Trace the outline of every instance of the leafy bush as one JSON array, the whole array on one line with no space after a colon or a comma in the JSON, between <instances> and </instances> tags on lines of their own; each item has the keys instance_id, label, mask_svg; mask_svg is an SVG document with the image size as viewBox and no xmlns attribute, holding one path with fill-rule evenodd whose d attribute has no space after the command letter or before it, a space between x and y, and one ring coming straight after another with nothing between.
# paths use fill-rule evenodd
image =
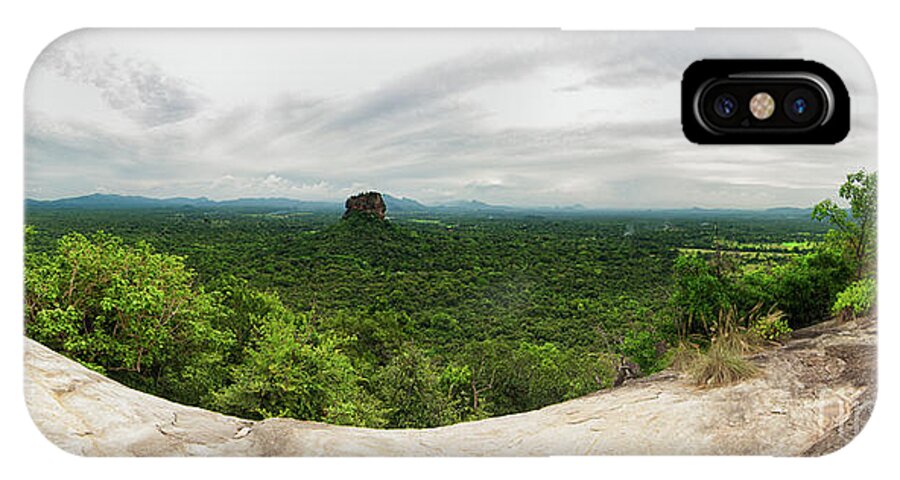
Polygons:
<instances>
[{"instance_id":1,"label":"leafy bush","mask_svg":"<svg viewBox=\"0 0 900 480\"><path fill-rule=\"evenodd\" d=\"M653 373L658 371L665 367L666 361L664 353L665 341L662 336L654 332L646 330L629 330L625 335L623 339L621 348L622 354L640 366L642 372L646 374Z\"/></svg>"},{"instance_id":2,"label":"leafy bush","mask_svg":"<svg viewBox=\"0 0 900 480\"><path fill-rule=\"evenodd\" d=\"M732 285L723 277L717 275L715 270L705 259L698 255L682 255L676 259L674 266L674 288L669 301L671 306L675 310L679 324L678 330L683 335L705 330L715 319L719 311L731 306Z\"/></svg>"},{"instance_id":3,"label":"leafy bush","mask_svg":"<svg viewBox=\"0 0 900 480\"><path fill-rule=\"evenodd\" d=\"M785 314L792 328L797 328L817 323L827 318L837 294L846 288L854 274L852 264L840 249L824 246L818 250L802 256L785 265L777 267L773 272L774 301Z\"/></svg>"},{"instance_id":4,"label":"leafy bush","mask_svg":"<svg viewBox=\"0 0 900 480\"><path fill-rule=\"evenodd\" d=\"M751 331L761 339L768 341L780 341L786 338L793 331L788 324L783 312L773 309L771 309L767 314L756 318L752 324Z\"/></svg>"},{"instance_id":5,"label":"leafy bush","mask_svg":"<svg viewBox=\"0 0 900 480\"><path fill-rule=\"evenodd\" d=\"M836 300L831 309L832 313L840 316L845 319L854 318L867 313L872 310L876 299L876 282L874 278L867 278L853 283L838 295Z\"/></svg>"},{"instance_id":6,"label":"leafy bush","mask_svg":"<svg viewBox=\"0 0 900 480\"><path fill-rule=\"evenodd\" d=\"M737 310L741 312L749 312L764 306L772 306L776 304L775 293L777 289L776 278L769 269L760 269L742 273L736 283L737 287L732 298L732 303Z\"/></svg>"}]
</instances>

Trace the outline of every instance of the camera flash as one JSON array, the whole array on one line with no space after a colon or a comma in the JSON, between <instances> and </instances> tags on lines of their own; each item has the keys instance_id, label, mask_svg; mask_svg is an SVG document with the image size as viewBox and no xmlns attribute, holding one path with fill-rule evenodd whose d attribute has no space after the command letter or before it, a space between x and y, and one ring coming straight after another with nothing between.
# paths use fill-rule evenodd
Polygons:
<instances>
[{"instance_id":1,"label":"camera flash","mask_svg":"<svg viewBox=\"0 0 900 480\"><path fill-rule=\"evenodd\" d=\"M761 92L753 96L751 99L749 107L753 116L759 120L765 120L769 118L773 115L775 108L775 103L773 98L769 93Z\"/></svg>"}]
</instances>

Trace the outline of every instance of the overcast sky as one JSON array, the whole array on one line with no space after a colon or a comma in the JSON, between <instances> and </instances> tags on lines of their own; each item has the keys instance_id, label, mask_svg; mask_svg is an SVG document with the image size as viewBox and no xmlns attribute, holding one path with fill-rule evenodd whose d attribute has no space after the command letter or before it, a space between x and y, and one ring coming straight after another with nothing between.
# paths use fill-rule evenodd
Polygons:
<instances>
[{"instance_id":1,"label":"overcast sky","mask_svg":"<svg viewBox=\"0 0 900 480\"><path fill-rule=\"evenodd\" d=\"M602 208L807 206L833 194L846 173L862 167L875 169L874 88L867 66L850 46L828 33L751 32L607 33L530 30L485 31L81 30L57 40L37 59L26 86L26 196L45 200L100 192L164 197L183 196L223 199L264 196L337 201L355 192L372 189L433 204L474 199L494 204L552 206L577 204ZM679 116L679 85L682 71L696 58L775 57L815 59L835 69L847 82L853 103L853 131L839 146L699 147L682 138Z\"/></svg>"}]
</instances>

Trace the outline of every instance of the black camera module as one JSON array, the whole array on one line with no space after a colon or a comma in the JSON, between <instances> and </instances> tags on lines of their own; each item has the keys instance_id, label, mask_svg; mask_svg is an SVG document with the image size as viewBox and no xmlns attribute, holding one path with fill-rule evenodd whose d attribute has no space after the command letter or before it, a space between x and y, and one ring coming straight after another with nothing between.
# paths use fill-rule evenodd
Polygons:
<instances>
[{"instance_id":1,"label":"black camera module","mask_svg":"<svg viewBox=\"0 0 900 480\"><path fill-rule=\"evenodd\" d=\"M798 123L809 123L817 119L820 113L818 96L811 90L804 88L800 88L792 91L787 94L784 99L783 106L785 114L791 121Z\"/></svg>"},{"instance_id":2,"label":"black camera module","mask_svg":"<svg viewBox=\"0 0 900 480\"><path fill-rule=\"evenodd\" d=\"M820 63L806 60L776 59L710 59L696 61L685 70L682 80L682 123L684 134L690 141L701 144L833 144L845 139L850 128L850 100L845 84L835 72ZM760 97L765 97L764 110L754 109Z\"/></svg>"},{"instance_id":3,"label":"black camera module","mask_svg":"<svg viewBox=\"0 0 900 480\"><path fill-rule=\"evenodd\" d=\"M733 95L727 93L718 96L714 101L713 107L715 112L719 117L727 119L732 117L736 113L738 106L737 101Z\"/></svg>"}]
</instances>

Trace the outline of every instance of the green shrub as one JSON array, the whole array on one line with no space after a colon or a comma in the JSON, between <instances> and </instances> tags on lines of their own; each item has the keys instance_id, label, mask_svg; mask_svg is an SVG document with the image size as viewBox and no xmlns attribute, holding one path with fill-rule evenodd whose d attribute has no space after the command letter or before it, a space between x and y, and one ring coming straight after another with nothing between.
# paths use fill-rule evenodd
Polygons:
<instances>
[{"instance_id":1,"label":"green shrub","mask_svg":"<svg viewBox=\"0 0 900 480\"><path fill-rule=\"evenodd\" d=\"M876 282L874 278L868 278L853 283L838 295L836 300L831 309L832 314L840 316L845 319L852 318L865 314L872 310L876 299Z\"/></svg>"},{"instance_id":2,"label":"green shrub","mask_svg":"<svg viewBox=\"0 0 900 480\"><path fill-rule=\"evenodd\" d=\"M780 341L785 339L793 331L788 324L783 312L772 309L765 315L756 318L751 327L751 332L761 339L768 341Z\"/></svg>"},{"instance_id":3,"label":"green shrub","mask_svg":"<svg viewBox=\"0 0 900 480\"><path fill-rule=\"evenodd\" d=\"M676 313L676 320L678 333L683 335L705 331L711 322L715 321L717 313L731 305L731 301L733 285L723 277L717 275L716 270L703 258L697 255L680 255L674 263L674 287L668 303Z\"/></svg>"},{"instance_id":4,"label":"green shrub","mask_svg":"<svg viewBox=\"0 0 900 480\"><path fill-rule=\"evenodd\" d=\"M661 350L660 346L665 344L662 336L651 331L645 330L629 330L623 338L621 350L623 355L639 365L643 374L648 374L656 372L665 367L666 359Z\"/></svg>"},{"instance_id":5,"label":"green shrub","mask_svg":"<svg viewBox=\"0 0 900 480\"><path fill-rule=\"evenodd\" d=\"M797 258L785 265L777 267L773 272L774 301L784 313L792 329L815 324L826 319L838 293L844 290L853 277L853 265L840 249L823 246L817 251Z\"/></svg>"}]
</instances>

